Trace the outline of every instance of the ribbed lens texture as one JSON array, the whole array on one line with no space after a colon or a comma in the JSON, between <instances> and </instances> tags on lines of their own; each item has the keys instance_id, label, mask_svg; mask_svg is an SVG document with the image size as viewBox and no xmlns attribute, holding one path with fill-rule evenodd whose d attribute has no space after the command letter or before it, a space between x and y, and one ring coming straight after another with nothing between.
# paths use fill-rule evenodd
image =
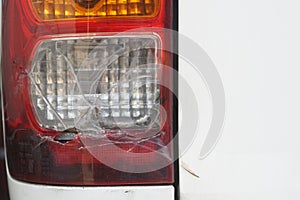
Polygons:
<instances>
[{"instance_id":1,"label":"ribbed lens texture","mask_svg":"<svg viewBox=\"0 0 300 200\"><path fill-rule=\"evenodd\" d=\"M157 0L31 0L34 9L41 19L46 20L50 20L70 18L98 17L109 16L152 16L155 12L157 4Z\"/></svg>"},{"instance_id":2,"label":"ribbed lens texture","mask_svg":"<svg viewBox=\"0 0 300 200\"><path fill-rule=\"evenodd\" d=\"M34 57L29 75L31 82L31 97L36 115L41 126L57 130L61 130L73 127L84 129L124 129L128 128L133 129L146 129L159 128L160 110L159 68L157 64L159 60L157 49L160 41L155 37L150 36L148 37L121 37L117 38L111 37L53 40L44 41L38 48Z\"/></svg>"}]
</instances>

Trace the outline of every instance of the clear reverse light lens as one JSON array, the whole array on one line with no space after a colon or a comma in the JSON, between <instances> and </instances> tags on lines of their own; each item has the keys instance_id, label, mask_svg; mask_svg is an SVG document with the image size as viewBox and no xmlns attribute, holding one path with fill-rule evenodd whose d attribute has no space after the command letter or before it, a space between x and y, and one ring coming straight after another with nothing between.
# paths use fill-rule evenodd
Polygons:
<instances>
[{"instance_id":1,"label":"clear reverse light lens","mask_svg":"<svg viewBox=\"0 0 300 200\"><path fill-rule=\"evenodd\" d=\"M85 129L110 129L127 128L146 129L159 127L160 103L159 73L160 69L157 64L160 60L158 50L159 40L156 36L148 35L150 36L106 37L80 38L54 39L45 41L41 43L36 52L33 60L29 76L31 81L31 97L36 115L41 126L58 130L74 127Z\"/></svg>"}]
</instances>

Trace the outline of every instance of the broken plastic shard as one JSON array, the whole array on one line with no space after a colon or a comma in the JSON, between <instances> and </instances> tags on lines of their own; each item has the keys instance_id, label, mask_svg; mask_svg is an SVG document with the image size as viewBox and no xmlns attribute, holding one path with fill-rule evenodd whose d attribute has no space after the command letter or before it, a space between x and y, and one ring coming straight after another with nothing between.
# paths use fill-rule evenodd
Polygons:
<instances>
[{"instance_id":1,"label":"broken plastic shard","mask_svg":"<svg viewBox=\"0 0 300 200\"><path fill-rule=\"evenodd\" d=\"M75 139L77 134L80 133L78 132L80 131L75 128L71 128L66 130L62 132L61 132L53 138L55 139L53 140L63 143L67 143L65 142L71 141Z\"/></svg>"}]
</instances>

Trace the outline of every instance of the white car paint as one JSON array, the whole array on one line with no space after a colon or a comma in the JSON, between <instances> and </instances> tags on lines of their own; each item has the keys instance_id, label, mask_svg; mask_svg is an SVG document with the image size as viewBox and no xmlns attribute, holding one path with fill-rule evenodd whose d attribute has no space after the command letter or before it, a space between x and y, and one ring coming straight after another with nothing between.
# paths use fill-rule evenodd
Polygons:
<instances>
[{"instance_id":1,"label":"white car paint","mask_svg":"<svg viewBox=\"0 0 300 200\"><path fill-rule=\"evenodd\" d=\"M180 33L188 36L204 48L215 64L222 78L226 95L226 119L222 138L210 156L203 160L198 160L202 139L197 140L182 159L190 169L201 178L196 178L185 171L181 171L181 190L183 199L192 200L280 200L284 199L293 200L300 200L300 159L299 155L300 149L299 143L300 139L299 117L300 109L300 55L300 0L185 0L180 2Z\"/></svg>"},{"instance_id":2,"label":"white car paint","mask_svg":"<svg viewBox=\"0 0 300 200\"><path fill-rule=\"evenodd\" d=\"M126 200L150 200L157 199L170 200L174 200L174 190L173 186L132 186L124 187L126 186L114 187L71 187L53 186L49 186L34 184L30 184L17 181L8 176L8 182L10 190L10 196L11 200L54 200L84 200L82 199L91 200L97 200L101 199L106 200L115 200L119 199Z\"/></svg>"}]
</instances>

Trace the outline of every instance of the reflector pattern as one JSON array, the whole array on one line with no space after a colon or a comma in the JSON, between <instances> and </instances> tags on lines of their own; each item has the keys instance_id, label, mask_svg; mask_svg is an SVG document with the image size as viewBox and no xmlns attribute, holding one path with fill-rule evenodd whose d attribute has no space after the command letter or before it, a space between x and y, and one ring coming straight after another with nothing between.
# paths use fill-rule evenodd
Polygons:
<instances>
[{"instance_id":1,"label":"reflector pattern","mask_svg":"<svg viewBox=\"0 0 300 200\"><path fill-rule=\"evenodd\" d=\"M75 18L98 17L103 17L107 16L111 17L122 16L152 16L156 13L157 7L157 0L30 0L35 11L41 19L46 20L51 20L64 19Z\"/></svg>"},{"instance_id":2,"label":"reflector pattern","mask_svg":"<svg viewBox=\"0 0 300 200\"><path fill-rule=\"evenodd\" d=\"M160 78L160 69L157 64L159 60L158 51L159 39L153 36L141 37L108 37L54 40L48 40L43 42L38 48L33 60L31 70L29 74L31 81L31 97L36 115L39 120L41 125L45 127L60 130L73 127L85 130L90 129L112 129L121 128L140 129L159 128L160 114L160 90L159 86Z\"/></svg>"}]
</instances>

